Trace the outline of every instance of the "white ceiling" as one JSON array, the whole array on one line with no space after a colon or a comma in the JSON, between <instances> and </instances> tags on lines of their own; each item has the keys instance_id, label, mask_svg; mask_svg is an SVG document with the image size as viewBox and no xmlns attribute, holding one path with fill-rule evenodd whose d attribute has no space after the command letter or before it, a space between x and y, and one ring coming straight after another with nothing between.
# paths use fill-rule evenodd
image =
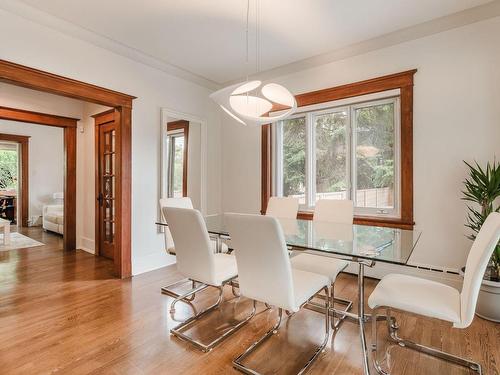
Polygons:
<instances>
[{"instance_id":1,"label":"white ceiling","mask_svg":"<svg viewBox=\"0 0 500 375\"><path fill-rule=\"evenodd\" d=\"M245 76L245 28L246 0L34 0L21 0L26 4L126 46L161 61L178 67L219 84L234 80ZM339 49L389 33L490 2L492 0L260 0L261 44L261 72ZM255 0L250 0L251 10L250 74L255 73Z\"/></svg>"}]
</instances>

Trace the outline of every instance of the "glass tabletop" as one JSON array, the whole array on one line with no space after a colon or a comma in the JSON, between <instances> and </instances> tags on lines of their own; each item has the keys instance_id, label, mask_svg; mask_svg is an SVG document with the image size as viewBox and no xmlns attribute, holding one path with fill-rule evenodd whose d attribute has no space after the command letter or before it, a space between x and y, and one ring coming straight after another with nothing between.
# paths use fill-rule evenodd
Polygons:
<instances>
[{"instance_id":1,"label":"glass tabletop","mask_svg":"<svg viewBox=\"0 0 500 375\"><path fill-rule=\"evenodd\" d=\"M280 218L279 221L283 229L287 245L300 249L326 255L331 254L351 258L359 258L403 265L407 263L419 239L421 232L417 230L407 230L392 228L373 226L344 224L296 219L286 219ZM226 227L224 215L210 215L205 217L208 232L214 234L230 237ZM156 223L160 225L166 225L166 223Z\"/></svg>"}]
</instances>

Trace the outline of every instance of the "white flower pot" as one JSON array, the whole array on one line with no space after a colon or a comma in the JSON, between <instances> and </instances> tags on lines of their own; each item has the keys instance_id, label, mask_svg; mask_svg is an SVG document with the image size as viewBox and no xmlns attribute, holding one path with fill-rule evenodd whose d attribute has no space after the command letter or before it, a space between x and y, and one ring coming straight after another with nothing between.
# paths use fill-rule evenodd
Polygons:
<instances>
[{"instance_id":1,"label":"white flower pot","mask_svg":"<svg viewBox=\"0 0 500 375\"><path fill-rule=\"evenodd\" d=\"M476 307L476 315L482 318L492 321L496 322L500 322L500 282L492 281L483 279L480 290ZM462 277L464 276L465 266L458 272Z\"/></svg>"},{"instance_id":2,"label":"white flower pot","mask_svg":"<svg viewBox=\"0 0 500 375\"><path fill-rule=\"evenodd\" d=\"M500 322L500 282L491 281L487 280L483 280L479 294L476 310L476 314L482 318L492 321L496 322Z\"/></svg>"}]
</instances>

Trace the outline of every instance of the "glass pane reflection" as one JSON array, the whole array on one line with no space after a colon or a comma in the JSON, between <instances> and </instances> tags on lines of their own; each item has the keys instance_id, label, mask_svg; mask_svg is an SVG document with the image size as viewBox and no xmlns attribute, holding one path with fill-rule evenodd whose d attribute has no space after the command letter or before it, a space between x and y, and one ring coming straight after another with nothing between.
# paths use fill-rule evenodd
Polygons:
<instances>
[{"instance_id":1,"label":"glass pane reflection","mask_svg":"<svg viewBox=\"0 0 500 375\"><path fill-rule=\"evenodd\" d=\"M419 239L421 232L417 230L407 230L392 228L358 225L342 224L307 220L279 219L288 245L317 252L322 252L353 257L372 259L379 261L400 264L406 264ZM205 218L208 231L215 234L229 235L226 229L224 215L212 215Z\"/></svg>"}]
</instances>

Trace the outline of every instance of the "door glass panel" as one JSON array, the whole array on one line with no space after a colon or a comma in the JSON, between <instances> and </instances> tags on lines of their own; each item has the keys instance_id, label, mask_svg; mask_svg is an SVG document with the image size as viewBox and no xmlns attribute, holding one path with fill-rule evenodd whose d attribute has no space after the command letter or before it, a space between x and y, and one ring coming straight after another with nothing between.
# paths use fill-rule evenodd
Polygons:
<instances>
[{"instance_id":1,"label":"door glass panel","mask_svg":"<svg viewBox=\"0 0 500 375\"><path fill-rule=\"evenodd\" d=\"M102 192L103 196L102 217L104 229L104 241L107 243L113 243L114 239L114 227L115 209L114 205L115 191L115 131L113 130L103 132L103 145L102 166Z\"/></svg>"}]
</instances>

